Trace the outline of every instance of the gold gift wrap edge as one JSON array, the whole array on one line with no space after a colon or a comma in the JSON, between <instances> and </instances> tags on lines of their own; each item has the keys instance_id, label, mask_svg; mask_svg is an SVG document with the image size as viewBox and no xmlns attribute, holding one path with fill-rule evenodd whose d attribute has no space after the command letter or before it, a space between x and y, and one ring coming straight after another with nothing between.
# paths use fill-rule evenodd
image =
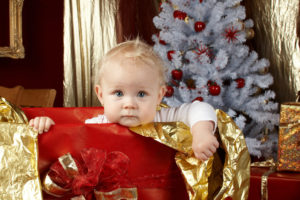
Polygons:
<instances>
[{"instance_id":1,"label":"gold gift wrap edge","mask_svg":"<svg viewBox=\"0 0 300 200\"><path fill-rule=\"evenodd\" d=\"M242 131L237 126L231 118L224 112L220 110L216 110L218 121L218 134L215 135L219 138L220 147L215 154L211 158L204 162L200 161L193 155L191 146L192 142L192 136L187 126L180 122L154 123L132 128L129 130L146 137L150 137L157 141L162 143L178 151L176 154L175 159L177 165L180 169L183 176L188 194L190 200L207 199L223 199L230 197L233 199L247 199L250 185L250 157Z\"/></svg>"},{"instance_id":2,"label":"gold gift wrap edge","mask_svg":"<svg viewBox=\"0 0 300 200\"><path fill-rule=\"evenodd\" d=\"M0 199L11 200L19 199L26 200L41 200L42 198L41 185L38 170L38 145L37 140L38 132L28 125L28 121L26 116L22 110L10 103L4 98L0 96L0 170Z\"/></svg>"}]
</instances>

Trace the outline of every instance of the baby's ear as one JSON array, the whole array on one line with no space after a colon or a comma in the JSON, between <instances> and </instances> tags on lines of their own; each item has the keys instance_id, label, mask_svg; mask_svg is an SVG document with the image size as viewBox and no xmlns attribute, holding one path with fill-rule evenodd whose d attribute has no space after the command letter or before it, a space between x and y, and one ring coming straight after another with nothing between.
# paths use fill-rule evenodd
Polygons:
<instances>
[{"instance_id":1,"label":"baby's ear","mask_svg":"<svg viewBox=\"0 0 300 200\"><path fill-rule=\"evenodd\" d=\"M95 85L95 90L97 97L103 107L104 104L103 99L103 93L102 89L100 85Z\"/></svg>"},{"instance_id":2,"label":"baby's ear","mask_svg":"<svg viewBox=\"0 0 300 200\"><path fill-rule=\"evenodd\" d=\"M166 91L166 86L162 85L164 86L161 86L159 91L158 100L157 104L159 105L160 104L162 100L165 95Z\"/></svg>"}]
</instances>

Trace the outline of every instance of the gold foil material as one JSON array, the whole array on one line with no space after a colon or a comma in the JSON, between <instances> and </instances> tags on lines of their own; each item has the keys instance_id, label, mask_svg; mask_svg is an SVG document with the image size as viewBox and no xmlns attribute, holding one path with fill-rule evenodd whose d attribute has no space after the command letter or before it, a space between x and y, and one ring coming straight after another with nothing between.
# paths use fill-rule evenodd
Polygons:
<instances>
[{"instance_id":1,"label":"gold foil material","mask_svg":"<svg viewBox=\"0 0 300 200\"><path fill-rule=\"evenodd\" d=\"M120 200L124 199L129 200L136 200L138 199L138 195L137 188L119 188L110 192L102 192L95 190L94 192L96 199L97 200Z\"/></svg>"},{"instance_id":2,"label":"gold foil material","mask_svg":"<svg viewBox=\"0 0 300 200\"><path fill-rule=\"evenodd\" d=\"M20 124L12 123L0 122L0 175L1 179L0 190L0 199L11 200L21 199L24 200L41 200L42 196L37 164L38 160L37 135L39 134L26 124Z\"/></svg>"},{"instance_id":3,"label":"gold foil material","mask_svg":"<svg viewBox=\"0 0 300 200\"><path fill-rule=\"evenodd\" d=\"M41 186L39 178L38 169L37 165L38 161L37 132L27 125L28 121L27 118L22 110L10 103L5 99L1 97L0 100L0 181L0 199L11 200L21 199L24 200L38 200L42 199Z\"/></svg>"},{"instance_id":4,"label":"gold foil material","mask_svg":"<svg viewBox=\"0 0 300 200\"><path fill-rule=\"evenodd\" d=\"M116 29L117 29L115 21L118 8L118 0L64 0L64 84L64 107L99 106L99 102L95 94L94 89L93 77L95 76L99 60L111 48L116 45L117 41Z\"/></svg>"},{"instance_id":5,"label":"gold foil material","mask_svg":"<svg viewBox=\"0 0 300 200\"><path fill-rule=\"evenodd\" d=\"M273 158L269 158L271 159L268 159L264 161L255 162L251 163L251 167L275 167L276 165L276 164Z\"/></svg>"},{"instance_id":6,"label":"gold foil material","mask_svg":"<svg viewBox=\"0 0 300 200\"><path fill-rule=\"evenodd\" d=\"M4 122L19 123L28 123L28 121L26 116L22 110L21 110L17 107L6 100L5 98L1 97L0 98L0 122Z\"/></svg>"},{"instance_id":7,"label":"gold foil material","mask_svg":"<svg viewBox=\"0 0 300 200\"><path fill-rule=\"evenodd\" d=\"M187 126L180 122L168 123L153 123L137 127L129 128L136 133L146 137L150 137L162 143L179 151L175 157L176 162L182 173L186 183L186 185L190 200L207 199L223 199L230 197L233 199L247 199L250 182L250 156L242 133L231 118L227 114L220 110L217 110L218 124L218 134L215 135L219 138L220 147L214 155L209 160L202 162L194 157L191 146L192 136Z\"/></svg>"},{"instance_id":8,"label":"gold foil material","mask_svg":"<svg viewBox=\"0 0 300 200\"><path fill-rule=\"evenodd\" d=\"M71 155L72 154L68 153L58 158L59 162L63 168L66 172L68 176L72 178L79 174L78 169L78 168L75 161Z\"/></svg>"},{"instance_id":9,"label":"gold foil material","mask_svg":"<svg viewBox=\"0 0 300 200\"><path fill-rule=\"evenodd\" d=\"M300 114L300 103L287 103L281 104L280 117L279 135L278 146L278 163L277 170L300 171Z\"/></svg>"},{"instance_id":10,"label":"gold foil material","mask_svg":"<svg viewBox=\"0 0 300 200\"><path fill-rule=\"evenodd\" d=\"M181 152L186 153L190 155L192 155L192 136L190 132L188 127L183 123L179 122L172 122L168 123L151 123L141 126L136 127L132 127L129 129L137 133L146 137L150 137L157 141L166 145Z\"/></svg>"},{"instance_id":11,"label":"gold foil material","mask_svg":"<svg viewBox=\"0 0 300 200\"><path fill-rule=\"evenodd\" d=\"M254 45L254 50L257 51L259 56L269 59L270 63L270 72L274 78L274 84L272 88L276 93L276 98L280 103L294 100L296 92L300 90L300 65L299 32L297 28L300 25L298 20L299 12L299 0L270 0L266 1L258 0L244 0L243 2L245 5L247 14L247 18L253 19L254 25L255 36L251 41Z\"/></svg>"}]
</instances>

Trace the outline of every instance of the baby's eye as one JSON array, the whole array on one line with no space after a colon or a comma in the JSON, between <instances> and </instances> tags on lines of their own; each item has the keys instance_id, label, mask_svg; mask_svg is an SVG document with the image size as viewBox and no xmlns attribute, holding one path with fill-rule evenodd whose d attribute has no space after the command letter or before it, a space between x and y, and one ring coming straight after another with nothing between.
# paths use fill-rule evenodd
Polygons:
<instances>
[{"instance_id":1,"label":"baby's eye","mask_svg":"<svg viewBox=\"0 0 300 200\"><path fill-rule=\"evenodd\" d=\"M114 94L115 95L118 97L119 97L123 96L123 92L119 90L117 91L115 91Z\"/></svg>"},{"instance_id":2,"label":"baby's eye","mask_svg":"<svg viewBox=\"0 0 300 200\"><path fill-rule=\"evenodd\" d=\"M138 97L145 97L146 93L147 92L141 91L138 92Z\"/></svg>"}]
</instances>

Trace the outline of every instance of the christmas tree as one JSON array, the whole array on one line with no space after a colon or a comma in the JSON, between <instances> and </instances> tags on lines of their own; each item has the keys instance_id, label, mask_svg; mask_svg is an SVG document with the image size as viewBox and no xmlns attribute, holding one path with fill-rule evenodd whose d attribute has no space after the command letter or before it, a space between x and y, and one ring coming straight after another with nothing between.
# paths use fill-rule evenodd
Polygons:
<instances>
[{"instance_id":1,"label":"christmas tree","mask_svg":"<svg viewBox=\"0 0 300 200\"><path fill-rule=\"evenodd\" d=\"M278 104L274 101L275 93L268 88L273 82L273 77L268 71L269 61L263 58L259 58L256 52L250 49L246 44L246 40L254 36L253 28L253 21L246 18L245 6L240 5L241 0L166 0L161 3L159 16L154 17L153 22L160 33L153 35L154 49L165 62L168 69L167 77L168 81L167 91L164 102L170 106L177 106L185 102L200 101L208 102L217 109L221 109L231 116L244 134L250 155L267 157L276 155L277 137L277 127L279 119Z\"/></svg>"}]
</instances>

